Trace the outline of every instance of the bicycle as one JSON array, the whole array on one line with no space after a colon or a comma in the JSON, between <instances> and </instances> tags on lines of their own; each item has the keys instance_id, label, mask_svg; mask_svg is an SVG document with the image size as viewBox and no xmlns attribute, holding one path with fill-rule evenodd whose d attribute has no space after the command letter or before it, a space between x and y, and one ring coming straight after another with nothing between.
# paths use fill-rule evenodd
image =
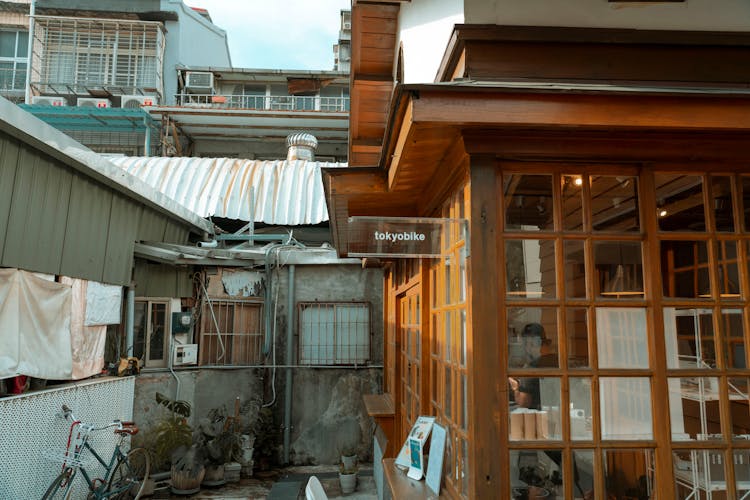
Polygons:
<instances>
[{"instance_id":1,"label":"bicycle","mask_svg":"<svg viewBox=\"0 0 750 500\"><path fill-rule=\"evenodd\" d=\"M85 423L75 416L67 405L62 405L62 416L72 421L65 450L61 454L51 457L55 461L62 462L62 470L46 491L41 500L70 500L73 483L79 469L89 489L87 500L136 500L140 498L148 478L150 464L149 453L143 448L133 448L126 455L122 450L122 445L126 436L133 436L139 431L135 423L116 420L109 424L99 427L89 423ZM108 462L97 453L88 440L91 433L115 427L114 431L120 438L116 445ZM87 457L82 457L87 450L104 468L106 472L103 478L93 477L86 469Z\"/></svg>"}]
</instances>

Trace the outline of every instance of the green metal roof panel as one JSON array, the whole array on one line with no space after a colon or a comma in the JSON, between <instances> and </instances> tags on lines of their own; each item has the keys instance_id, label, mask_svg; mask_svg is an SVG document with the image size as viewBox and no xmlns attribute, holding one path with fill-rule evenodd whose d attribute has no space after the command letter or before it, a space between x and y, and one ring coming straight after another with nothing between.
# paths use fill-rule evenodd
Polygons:
<instances>
[{"instance_id":1,"label":"green metal roof panel","mask_svg":"<svg viewBox=\"0 0 750 500\"><path fill-rule=\"evenodd\" d=\"M18 142L0 134L0 237L5 236L10 218L10 208L12 199L13 189L18 162L19 146ZM0 263L3 259L4 245L5 237L0 244Z\"/></svg>"},{"instance_id":2,"label":"green metal roof panel","mask_svg":"<svg viewBox=\"0 0 750 500\"><path fill-rule=\"evenodd\" d=\"M131 278L131 272L134 256L135 236L138 231L141 212L145 208L116 193L112 200L109 224L110 229L107 236L107 250L102 282L128 283Z\"/></svg>"}]
</instances>

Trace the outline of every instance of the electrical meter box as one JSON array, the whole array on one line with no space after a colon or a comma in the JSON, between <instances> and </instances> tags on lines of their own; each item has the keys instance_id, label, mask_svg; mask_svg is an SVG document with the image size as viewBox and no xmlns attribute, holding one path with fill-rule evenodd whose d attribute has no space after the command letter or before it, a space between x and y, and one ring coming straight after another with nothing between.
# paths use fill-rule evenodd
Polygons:
<instances>
[{"instance_id":1,"label":"electrical meter box","mask_svg":"<svg viewBox=\"0 0 750 500\"><path fill-rule=\"evenodd\" d=\"M172 312L172 321L171 326L172 334L189 333L192 325L192 314L189 310L185 312Z\"/></svg>"},{"instance_id":2,"label":"electrical meter box","mask_svg":"<svg viewBox=\"0 0 750 500\"><path fill-rule=\"evenodd\" d=\"M197 360L198 344L182 344L175 346L173 364L175 366L197 364Z\"/></svg>"}]
</instances>

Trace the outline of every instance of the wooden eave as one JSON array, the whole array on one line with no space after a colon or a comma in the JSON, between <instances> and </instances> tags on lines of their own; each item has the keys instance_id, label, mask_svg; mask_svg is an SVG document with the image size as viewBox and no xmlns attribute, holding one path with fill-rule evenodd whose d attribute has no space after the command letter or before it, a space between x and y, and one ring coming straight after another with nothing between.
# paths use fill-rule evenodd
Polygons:
<instances>
[{"instance_id":1,"label":"wooden eave","mask_svg":"<svg viewBox=\"0 0 750 500\"><path fill-rule=\"evenodd\" d=\"M350 82L350 128L348 157L350 167L377 164L381 151L387 114L393 86L393 71L396 54L397 24L400 1L374 2L354 1L352 8L352 52Z\"/></svg>"}]
</instances>

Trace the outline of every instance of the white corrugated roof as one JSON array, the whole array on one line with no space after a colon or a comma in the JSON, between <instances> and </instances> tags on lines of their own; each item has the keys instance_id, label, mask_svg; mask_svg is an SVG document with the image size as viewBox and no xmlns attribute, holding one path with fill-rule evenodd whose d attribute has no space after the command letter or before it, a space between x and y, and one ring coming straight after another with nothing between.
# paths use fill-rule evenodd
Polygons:
<instances>
[{"instance_id":1,"label":"white corrugated roof","mask_svg":"<svg viewBox=\"0 0 750 500\"><path fill-rule=\"evenodd\" d=\"M321 167L346 167L346 163L333 163L299 160L286 160L268 161L219 158L123 157L110 159L113 163L192 211L204 217L213 216L266 223L276 225L310 225L329 220L321 176Z\"/></svg>"}]
</instances>

